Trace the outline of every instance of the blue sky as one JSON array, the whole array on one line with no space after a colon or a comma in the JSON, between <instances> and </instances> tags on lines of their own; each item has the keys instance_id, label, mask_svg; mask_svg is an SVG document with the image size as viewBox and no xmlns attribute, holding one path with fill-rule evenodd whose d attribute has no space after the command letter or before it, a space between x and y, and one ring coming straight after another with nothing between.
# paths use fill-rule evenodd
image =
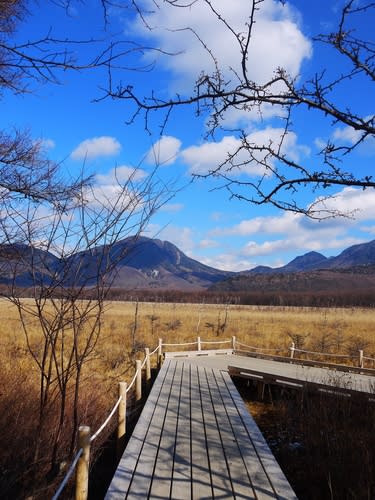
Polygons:
<instances>
[{"instance_id":1,"label":"blue sky","mask_svg":"<svg viewBox=\"0 0 375 500\"><path fill-rule=\"evenodd\" d=\"M159 116L152 117L151 132L146 134L142 118L131 125L126 124L133 110L127 101L100 100L107 83L107 73L103 70L84 70L78 73L59 73L60 84L31 84L30 93L20 96L4 94L1 105L0 127L28 127L36 139L43 139L50 157L62 163L63 170L74 174L83 168L97 174L96 182L105 189L110 189L114 167L124 176L136 166L146 176L159 163L158 176L166 182L176 180L181 189L150 221L146 235L170 241L191 257L217 268L239 271L261 265L279 266L312 249L327 255L335 255L348 246L373 239L375 232L375 192L350 188L336 189L332 207L355 212L355 217L316 222L296 214L278 211L270 206L257 207L229 198L213 179L191 181L191 173L204 173L219 161L239 141L235 132L224 132L214 141L204 139L206 124L203 118L197 118L193 108L180 108L172 115L160 139ZM174 31L191 25L213 49L225 73L237 64L238 54L234 45L200 0L188 9L168 9L161 1L157 10L152 0L142 0L142 5L150 9L146 16L150 31L132 10L109 9L107 32L103 31L103 18L99 0L72 2L68 14L51 2L30 2L30 15L19 27L17 40L37 39L51 31L56 38L84 39L112 37L118 41L137 41L140 45L157 46L179 54L172 57L151 51L131 52L124 61L129 69L114 70L114 77L134 86L140 95L149 95L153 89L164 97L187 93L201 71L210 69L210 60L190 31ZM334 29L342 0L292 1L284 4L271 0L265 0L259 11L251 55L255 79L265 79L278 66L285 66L291 73L305 78L324 67L333 74L339 63L333 52L313 42L313 35ZM309 165L314 165L321 142L332 136L350 145L355 139L355 130L333 125L315 113L299 113L295 119L295 135L290 136L287 145L289 152ZM269 109L262 121L257 116L232 113L225 117L228 127L246 126L249 135L255 138L277 135L277 121L273 111ZM216 0L216 4L238 29L246 22L251 0ZM348 100L364 117L373 114L373 104L362 97L370 91L361 82L347 93L345 87L338 99L344 103ZM348 159L348 168L371 172L375 151L374 142L369 141ZM87 59L100 47L87 44L75 47L80 58ZM318 195L304 190L298 197L307 207ZM362 28L370 37L374 19L366 16ZM136 67L143 67L145 71L131 71ZM149 65L156 63L152 71L146 70Z\"/></svg>"}]
</instances>

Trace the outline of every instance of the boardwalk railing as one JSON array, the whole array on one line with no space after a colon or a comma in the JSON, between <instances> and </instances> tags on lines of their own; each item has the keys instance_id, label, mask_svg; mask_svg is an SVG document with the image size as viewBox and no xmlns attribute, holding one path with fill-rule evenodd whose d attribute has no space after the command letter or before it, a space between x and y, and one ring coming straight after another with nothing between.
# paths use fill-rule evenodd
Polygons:
<instances>
[{"instance_id":1,"label":"boardwalk railing","mask_svg":"<svg viewBox=\"0 0 375 500\"><path fill-rule=\"evenodd\" d=\"M234 335L231 339L213 341L203 340L199 336L194 342L176 343L165 343L160 339L157 347L151 352L146 347L144 361L136 360L135 373L130 383L119 382L119 396L109 415L97 431L92 436L89 426L80 426L78 437L78 450L61 484L51 500L57 500L75 471L76 471L75 500L86 500L88 496L88 485L90 450L90 445L101 433L107 426L117 411L118 416L117 437L117 453L121 454L123 441L126 433L126 420L127 394L134 388L136 402L142 399L142 370L146 373L146 383L151 381L151 370L150 357L157 354L157 364L160 369L163 357L177 352L169 353L164 348L183 348L196 346L196 351L180 351L181 355L193 354L197 355L209 353L213 354L232 353L254 356L260 356L280 360L288 360L294 363L308 364L317 363L316 361L304 359L296 359L296 353L313 356L329 356L335 358L358 359L358 368L375 374L374 370L368 370L364 367L365 361L370 361L375 368L375 358L364 356L364 351L359 349L358 356L310 351L296 348L294 342L288 348L266 348L247 345L239 342ZM228 349L212 349L212 346L224 345L228 345ZM342 365L324 363L325 365L337 368ZM201 349L206 345L210 346L208 350Z\"/></svg>"}]
</instances>

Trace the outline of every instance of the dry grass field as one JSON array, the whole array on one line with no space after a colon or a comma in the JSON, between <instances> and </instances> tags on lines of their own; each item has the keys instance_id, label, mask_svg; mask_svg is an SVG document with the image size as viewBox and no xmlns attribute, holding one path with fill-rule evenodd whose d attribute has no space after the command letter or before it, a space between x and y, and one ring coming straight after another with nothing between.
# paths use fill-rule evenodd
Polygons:
<instances>
[{"instance_id":1,"label":"dry grass field","mask_svg":"<svg viewBox=\"0 0 375 500\"><path fill-rule=\"evenodd\" d=\"M83 368L80 408L82 423L91 425L93 429L97 428L111 409L117 397L118 381L123 380L129 382L133 376L135 359L143 357L144 347L155 348L160 337L166 343L193 342L199 335L203 341L230 340L234 335L239 343L264 349L280 349L279 354L288 355L288 348L293 340L297 348L315 351L354 355L348 362L357 364L358 349L363 349L366 356L375 358L375 337L373 331L375 320L375 310L369 309L347 308L324 309L312 308L221 305L204 304L108 302L105 309L100 336L95 348ZM26 343L16 308L3 298L0 305L0 447L3 451L0 458L0 498L16 498L25 494L34 477L29 470L31 457L24 445L34 432L33 421L38 412L38 403L40 375L37 365L30 355L30 346L36 354L43 340L34 317L26 318L29 334L29 349ZM23 490L14 495L14 484L22 484L24 472L28 478ZM32 493L35 498L45 498L47 489ZM51 409L51 426L59 426ZM45 471L46 464L36 464ZM19 467L14 467L15 458ZM203 344L202 349L211 347Z\"/></svg>"},{"instance_id":2,"label":"dry grass field","mask_svg":"<svg viewBox=\"0 0 375 500\"><path fill-rule=\"evenodd\" d=\"M375 357L375 337L373 329L375 322L375 310L354 308L312 308L290 307L219 305L205 304L107 302L100 338L91 360L86 364L86 375L99 377L104 385L119 377L131 378L134 359L137 351L141 357L144 347L155 348L160 337L166 343L193 342L199 335L202 340L212 341L229 340L234 335L239 343L265 349L281 349L280 354L288 355L288 348L293 340L297 347L312 351L357 355L359 349L363 349L366 356ZM27 348L16 308L3 298L0 302L0 322L1 370L17 367L33 374L35 362L27 355ZM30 318L31 343L37 346L40 339L40 333L37 328L37 324L33 327L34 318ZM203 344L202 349L211 347Z\"/></svg>"}]
</instances>

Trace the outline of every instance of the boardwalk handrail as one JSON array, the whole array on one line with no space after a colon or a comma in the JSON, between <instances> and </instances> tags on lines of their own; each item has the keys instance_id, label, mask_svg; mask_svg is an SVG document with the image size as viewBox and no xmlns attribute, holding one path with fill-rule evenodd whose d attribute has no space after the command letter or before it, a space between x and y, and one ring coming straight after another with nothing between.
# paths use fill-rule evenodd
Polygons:
<instances>
[{"instance_id":1,"label":"boardwalk handrail","mask_svg":"<svg viewBox=\"0 0 375 500\"><path fill-rule=\"evenodd\" d=\"M282 352L286 350L285 348L281 349L282 348L267 348L251 346L240 342L236 341L236 345L243 347L250 348L248 349L258 350L263 352L267 351L268 352L272 351L275 352Z\"/></svg>"},{"instance_id":2,"label":"boardwalk handrail","mask_svg":"<svg viewBox=\"0 0 375 500\"><path fill-rule=\"evenodd\" d=\"M323 352L313 351L289 347L290 351L292 349L296 352L319 355L336 357L349 358L356 358L359 356L357 355L349 354L345 354L331 353ZM373 358L369 358L367 359L371 359Z\"/></svg>"},{"instance_id":3,"label":"boardwalk handrail","mask_svg":"<svg viewBox=\"0 0 375 500\"><path fill-rule=\"evenodd\" d=\"M56 492L52 498L52 500L57 500L62 492L73 473L76 467L78 461L83 452L83 448L80 448L73 460L71 465L66 474L64 478Z\"/></svg>"},{"instance_id":4,"label":"boardwalk handrail","mask_svg":"<svg viewBox=\"0 0 375 500\"><path fill-rule=\"evenodd\" d=\"M237 346L243 347L252 351L262 353L273 352L278 353L288 351L290 359L293 359L296 352L318 356L326 356L336 358L358 359L359 368L364 368L364 361L372 361L375 365L375 358L371 357L365 356L363 350L359 350L357 354L347 354L335 353L321 352L301 349L296 347L293 341L289 347L279 348L270 348L251 346L238 341L234 335L231 339L225 339L216 341L202 340L201 337L197 337L197 340L192 342L168 343L163 343L162 339L159 339L159 344L158 348L160 356L161 354L162 347L183 347L193 345L198 345L198 351L200 351L202 344L207 344L212 345L216 344L231 343L233 351L235 351Z\"/></svg>"},{"instance_id":5,"label":"boardwalk handrail","mask_svg":"<svg viewBox=\"0 0 375 500\"><path fill-rule=\"evenodd\" d=\"M78 463L84 451L81 447L77 452L70 466L58 488L51 500L57 500L71 477L73 473L76 469ZM137 366L134 377L128 386L125 392L127 394L137 382L139 379L140 372L143 370L149 360L150 357L158 351L159 347L158 345L150 354L147 349L146 352L145 357L142 363L137 363ZM94 434L90 437L89 441L90 445L100 434L107 426L111 420L123 399L121 394L107 417L103 423Z\"/></svg>"}]
</instances>

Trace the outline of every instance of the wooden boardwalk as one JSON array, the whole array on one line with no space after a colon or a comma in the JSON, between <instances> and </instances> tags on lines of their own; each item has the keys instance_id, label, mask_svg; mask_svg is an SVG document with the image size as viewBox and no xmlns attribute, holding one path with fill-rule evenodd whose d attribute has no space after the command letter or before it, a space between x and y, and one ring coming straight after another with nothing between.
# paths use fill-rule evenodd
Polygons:
<instances>
[{"instance_id":1,"label":"wooden boardwalk","mask_svg":"<svg viewBox=\"0 0 375 500\"><path fill-rule=\"evenodd\" d=\"M227 371L209 365L201 357L199 364L185 360L166 359L157 378L107 493L106 500L134 499L174 499L178 500L193 499L296 499L295 495L253 419L248 412Z\"/></svg>"},{"instance_id":2,"label":"wooden boardwalk","mask_svg":"<svg viewBox=\"0 0 375 500\"><path fill-rule=\"evenodd\" d=\"M186 358L186 362L198 365L224 370L228 370L230 374L262 382L303 390L312 390L351 397L362 397L375 403L375 374L370 375L339 370L339 365L337 370L321 367L307 366L285 362L229 354L225 356L199 356Z\"/></svg>"}]
</instances>

